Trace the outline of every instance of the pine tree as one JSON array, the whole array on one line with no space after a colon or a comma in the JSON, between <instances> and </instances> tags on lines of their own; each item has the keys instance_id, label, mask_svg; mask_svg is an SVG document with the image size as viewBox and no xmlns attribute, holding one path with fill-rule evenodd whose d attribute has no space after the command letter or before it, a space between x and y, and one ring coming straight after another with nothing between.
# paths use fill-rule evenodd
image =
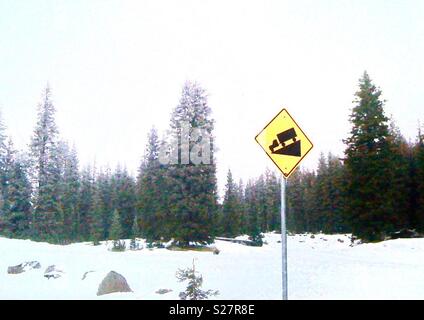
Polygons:
<instances>
[{"instance_id":1,"label":"pine tree","mask_svg":"<svg viewBox=\"0 0 424 320\"><path fill-rule=\"evenodd\" d=\"M178 244L188 245L190 241L201 243L209 243L213 241L214 233L214 223L217 210L217 194L216 167L214 155L214 139L213 134L214 122L211 118L211 110L208 105L206 93L198 84L187 82L184 86L180 102L171 115L171 126L170 138L171 154L175 154L171 149L176 149L180 157L180 164L168 164L168 173L170 190L169 201L169 210L175 224L169 232ZM197 136L200 128L202 137ZM188 152L190 152L190 159L187 159ZM176 136L180 141L176 142ZM200 148L201 144L205 148Z\"/></svg>"},{"instance_id":2,"label":"pine tree","mask_svg":"<svg viewBox=\"0 0 424 320\"><path fill-rule=\"evenodd\" d=\"M26 160L14 150L12 141L9 139L6 152L5 171L4 171L7 188L7 192L4 193L3 207L5 211L5 216L10 227L11 234L16 237L24 237L31 236L30 230L31 226L31 185L28 176L28 165Z\"/></svg>"},{"instance_id":3,"label":"pine tree","mask_svg":"<svg viewBox=\"0 0 424 320\"><path fill-rule=\"evenodd\" d=\"M394 185L394 177L391 144L387 118L384 113L384 102L381 98L381 91L374 85L366 72L359 82L359 90L356 94L355 106L352 111L350 118L352 129L349 136L345 141L347 147L345 151L346 185L346 208L353 230L353 234L370 241L384 239L385 235L399 228L404 220L394 211L393 204L389 198Z\"/></svg>"},{"instance_id":4,"label":"pine tree","mask_svg":"<svg viewBox=\"0 0 424 320\"><path fill-rule=\"evenodd\" d=\"M55 121L55 109L51 99L51 89L48 87L44 90L43 101L39 106L37 124L31 142L32 167L33 177L36 188L35 192L34 225L37 238L42 240L57 241L60 236L62 226L60 222L61 218L59 191L58 189L60 181L60 167L58 167L58 130Z\"/></svg>"},{"instance_id":5,"label":"pine tree","mask_svg":"<svg viewBox=\"0 0 424 320\"><path fill-rule=\"evenodd\" d=\"M225 187L225 194L223 204L223 219L221 223L223 230L223 234L228 237L234 237L240 235L240 225L241 205L239 201L239 196L236 184L234 182L230 169L227 174L227 183Z\"/></svg>"},{"instance_id":6,"label":"pine tree","mask_svg":"<svg viewBox=\"0 0 424 320\"><path fill-rule=\"evenodd\" d=\"M148 242L158 241L162 238L167 238L172 221L168 214L168 199L167 195L168 191L167 182L167 172L159 161L159 155L160 143L156 129L152 128L149 134L144 157L140 166L139 173L137 180L137 206L140 219L140 224L141 232Z\"/></svg>"}]
</instances>

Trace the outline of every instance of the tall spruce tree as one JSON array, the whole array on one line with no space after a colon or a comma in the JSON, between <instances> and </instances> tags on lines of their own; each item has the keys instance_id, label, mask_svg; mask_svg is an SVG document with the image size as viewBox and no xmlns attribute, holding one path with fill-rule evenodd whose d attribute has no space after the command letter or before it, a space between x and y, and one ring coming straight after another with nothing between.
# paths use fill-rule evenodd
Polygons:
<instances>
[{"instance_id":1,"label":"tall spruce tree","mask_svg":"<svg viewBox=\"0 0 424 320\"><path fill-rule=\"evenodd\" d=\"M167 182L167 172L159 161L159 151L161 144L156 129L152 128L148 136L148 142L146 146L144 157L140 166L139 173L137 180L137 205L141 232L148 242L158 241L162 238L168 238L169 229L172 224L172 219L168 214L168 210L167 195L168 191Z\"/></svg>"},{"instance_id":2,"label":"tall spruce tree","mask_svg":"<svg viewBox=\"0 0 424 320\"><path fill-rule=\"evenodd\" d=\"M395 230L402 224L402 218L394 211L393 204L389 198L394 187L394 178L391 143L387 117L384 112L384 102L381 98L381 90L375 86L366 71L359 82L359 90L355 95L355 101L356 105L353 109L350 118L352 129L349 136L345 141L347 147L345 151L346 195L346 208L352 227L353 233L366 241L383 240L386 234Z\"/></svg>"},{"instance_id":3,"label":"tall spruce tree","mask_svg":"<svg viewBox=\"0 0 424 320\"><path fill-rule=\"evenodd\" d=\"M59 193L60 181L61 177L58 165L58 130L55 121L55 108L51 99L51 91L48 86L43 93L43 100L38 109L38 119L31 142L32 167L33 179L35 185L34 204L34 229L38 239L53 241L58 241L62 229Z\"/></svg>"},{"instance_id":4,"label":"tall spruce tree","mask_svg":"<svg viewBox=\"0 0 424 320\"><path fill-rule=\"evenodd\" d=\"M171 148L171 155L176 148L179 155L179 163L167 165L171 191L169 199L169 208L175 224L170 232L173 238L182 245L186 245L191 241L201 243L209 243L213 241L214 223L217 210L217 193L216 166L214 154L214 122L211 117L211 110L207 102L207 96L205 90L196 83L186 82L183 88L181 98L179 103L172 113L170 126ZM197 135L201 129L201 138ZM197 161L200 156L203 161ZM202 144L205 148L199 148ZM190 152L190 159L187 158Z\"/></svg>"}]
</instances>

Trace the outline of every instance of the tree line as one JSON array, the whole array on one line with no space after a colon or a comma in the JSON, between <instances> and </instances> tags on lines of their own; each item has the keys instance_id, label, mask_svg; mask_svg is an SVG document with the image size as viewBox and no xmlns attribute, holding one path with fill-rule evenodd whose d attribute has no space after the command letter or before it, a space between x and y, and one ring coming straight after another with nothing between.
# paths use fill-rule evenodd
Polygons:
<instances>
[{"instance_id":1,"label":"tree line","mask_svg":"<svg viewBox=\"0 0 424 320\"><path fill-rule=\"evenodd\" d=\"M118 167L114 170L85 166L80 169L76 148L61 139L55 120L55 108L52 101L50 88L45 89L38 111L37 120L29 148L24 152L15 150L12 140L7 137L5 125L0 120L0 233L7 236L61 243L77 241L92 241L97 244L100 240L144 237L150 244L174 239L176 244L185 246L194 243L204 244L212 242L215 236L232 237L245 234L260 244L263 232L280 231L280 208L281 176L273 171L267 170L257 178L236 182L229 170L222 203L218 199L214 142L214 123L205 90L196 83L186 82L183 87L179 104L171 111L169 127L165 135L160 138L156 129L151 128L136 178L129 174L125 167ZM424 137L419 128L416 141L407 142L392 120L386 116L380 89L374 85L368 74L363 73L350 116L351 130L344 142L346 147L343 157L321 154L316 170L297 170L287 181L287 224L290 232L352 233L366 241L380 240L397 231L408 228L424 231ZM191 151L190 156L210 160L205 162L195 163L186 159L186 151ZM182 133L187 135L187 144L183 144ZM178 161L162 161L173 157Z\"/></svg>"},{"instance_id":2,"label":"tree line","mask_svg":"<svg viewBox=\"0 0 424 320\"><path fill-rule=\"evenodd\" d=\"M45 88L38 110L37 121L28 150L24 152L16 152L10 138L6 137L4 123L0 127L0 233L7 236L33 239L57 243L66 243L74 241L92 241L96 243L106 239L118 239L142 236L151 242L172 239L184 246L191 241L205 243L213 241L218 200L216 181L216 166L212 147L208 152L212 163L200 164L173 162L164 165L160 160L160 150L165 150L168 155L177 152L181 159L183 146L177 139L180 134L182 122L189 124L188 134L191 139L189 149L200 139L213 141L213 121L205 90L195 83L187 82L183 87L180 102L171 114L169 130L164 138L160 139L155 128L149 133L147 146L136 177L131 176L125 167L119 167L114 170L86 166L80 170L76 148L61 140L55 120L55 108L52 101L50 87ZM203 137L196 136L198 127L203 129Z\"/></svg>"},{"instance_id":3,"label":"tree line","mask_svg":"<svg viewBox=\"0 0 424 320\"><path fill-rule=\"evenodd\" d=\"M379 241L387 238L401 236L402 232L418 235L424 233L424 135L419 127L415 142L407 141L403 136L393 120L386 116L384 109L385 101L381 98L382 92L365 72L359 81L359 89L355 94L354 106L349 117L351 129L347 138L343 140L346 147L343 157L338 157L330 153L326 156L321 153L316 170L299 169L292 174L287 182L287 226L289 231L295 233L313 232L338 233L351 233L365 241ZM221 212L224 221L220 225L221 231L228 235L236 235L241 233L254 234L280 229L280 200L281 178L268 171L256 179L251 179L243 189L243 183L235 184L229 171L225 196Z\"/></svg>"}]
</instances>

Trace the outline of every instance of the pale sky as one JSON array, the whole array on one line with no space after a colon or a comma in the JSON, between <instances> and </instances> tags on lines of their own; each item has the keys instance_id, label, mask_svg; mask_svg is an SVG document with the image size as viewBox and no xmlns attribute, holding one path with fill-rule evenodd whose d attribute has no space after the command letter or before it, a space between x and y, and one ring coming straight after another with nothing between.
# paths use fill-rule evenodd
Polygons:
<instances>
[{"instance_id":1,"label":"pale sky","mask_svg":"<svg viewBox=\"0 0 424 320\"><path fill-rule=\"evenodd\" d=\"M315 145L302 164L314 169L320 152L342 155L344 148L342 141L349 131L348 117L359 78L365 69L384 92L387 114L392 115L406 138L415 139L419 118L424 123L424 1L403 0L217 1L49 0L0 0L0 108L9 133L18 147L23 148L28 144L36 121L36 108L46 83L50 83L57 112L57 121L62 137L76 144L82 165L96 161L98 166L107 165L114 168L119 162L135 174L144 150L147 132L153 124L162 132L168 127L170 112L178 103L183 83L187 80L197 81L209 92L209 101L216 123L218 178L221 189L225 182L226 171L231 168L236 179L255 177L274 166L254 140L255 135L285 106Z\"/></svg>"}]
</instances>

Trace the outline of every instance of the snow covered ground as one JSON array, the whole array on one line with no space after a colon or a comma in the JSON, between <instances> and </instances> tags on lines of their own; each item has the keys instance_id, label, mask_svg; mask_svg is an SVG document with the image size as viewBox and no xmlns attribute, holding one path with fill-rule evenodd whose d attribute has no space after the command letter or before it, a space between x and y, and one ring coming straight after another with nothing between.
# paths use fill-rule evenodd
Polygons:
<instances>
[{"instance_id":1,"label":"snow covered ground","mask_svg":"<svg viewBox=\"0 0 424 320\"><path fill-rule=\"evenodd\" d=\"M220 290L220 295L215 299L281 299L281 253L280 234L267 234L265 240L269 243L260 248L220 241L215 244L220 251L219 256L208 252L184 251L172 251L164 249L118 252L111 252L105 243L99 246L93 246L89 243L83 243L61 246L33 242L28 240L16 240L0 238L0 299L178 299L178 293L185 288L185 283L178 283L175 277L176 269L190 267L194 257L197 270L204 276L204 289ZM424 299L424 239L403 239L387 241L376 244L363 244L351 247L348 237L344 235L316 235L314 239L309 235L289 236L288 245L289 299ZM103 277L111 270L121 273L128 282L134 293L118 293L97 297L96 292ZM7 267L33 260L39 261L43 267L15 275L7 274ZM60 279L46 279L43 275L46 268L53 264L65 272ZM172 289L172 292L162 295L154 293L159 289ZM95 271L87 274L86 279L81 280L86 271Z\"/></svg>"}]
</instances>

